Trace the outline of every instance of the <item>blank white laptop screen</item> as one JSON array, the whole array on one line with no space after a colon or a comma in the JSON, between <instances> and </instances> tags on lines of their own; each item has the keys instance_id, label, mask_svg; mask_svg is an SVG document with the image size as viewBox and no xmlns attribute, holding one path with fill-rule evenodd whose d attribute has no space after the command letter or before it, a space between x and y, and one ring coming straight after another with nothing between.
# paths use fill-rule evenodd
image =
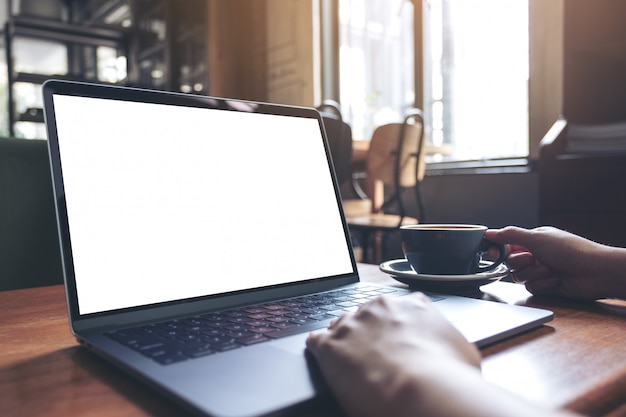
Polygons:
<instances>
[{"instance_id":1,"label":"blank white laptop screen","mask_svg":"<svg viewBox=\"0 0 626 417\"><path fill-rule=\"evenodd\" d=\"M317 120L305 118L58 95L54 95L54 104L80 315L87 314L351 273L352 264Z\"/></svg>"}]
</instances>

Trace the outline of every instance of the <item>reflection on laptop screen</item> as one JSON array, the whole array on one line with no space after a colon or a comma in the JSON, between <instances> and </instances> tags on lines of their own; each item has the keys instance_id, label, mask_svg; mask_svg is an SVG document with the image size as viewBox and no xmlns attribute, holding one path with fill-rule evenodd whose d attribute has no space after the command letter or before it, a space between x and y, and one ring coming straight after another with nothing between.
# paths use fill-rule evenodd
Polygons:
<instances>
[{"instance_id":1,"label":"reflection on laptop screen","mask_svg":"<svg viewBox=\"0 0 626 417\"><path fill-rule=\"evenodd\" d=\"M59 95L54 95L54 103L80 314L85 314L351 273L352 264L317 120L306 118Z\"/></svg>"}]
</instances>

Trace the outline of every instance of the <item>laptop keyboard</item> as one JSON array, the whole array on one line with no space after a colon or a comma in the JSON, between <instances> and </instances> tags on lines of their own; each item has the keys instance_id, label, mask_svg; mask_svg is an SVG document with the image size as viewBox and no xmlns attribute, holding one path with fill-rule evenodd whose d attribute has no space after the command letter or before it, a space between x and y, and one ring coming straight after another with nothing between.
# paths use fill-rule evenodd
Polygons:
<instances>
[{"instance_id":1,"label":"laptop keyboard","mask_svg":"<svg viewBox=\"0 0 626 417\"><path fill-rule=\"evenodd\" d=\"M407 294L408 290L370 286L360 286L352 288L332 291L221 311L214 312L108 332L107 336L137 351L161 364L165 365L272 340L325 327L331 320L340 316L347 312L354 312L361 304L381 295L399 296Z\"/></svg>"}]
</instances>

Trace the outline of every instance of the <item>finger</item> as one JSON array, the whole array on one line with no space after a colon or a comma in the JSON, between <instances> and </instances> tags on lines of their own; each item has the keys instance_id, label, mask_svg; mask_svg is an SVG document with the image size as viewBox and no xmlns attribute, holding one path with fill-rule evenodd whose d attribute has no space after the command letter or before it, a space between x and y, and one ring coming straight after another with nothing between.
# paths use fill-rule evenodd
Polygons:
<instances>
[{"instance_id":1,"label":"finger","mask_svg":"<svg viewBox=\"0 0 626 417\"><path fill-rule=\"evenodd\" d=\"M515 251L520 249L527 248L533 243L532 238L532 231L522 228L514 226L508 226L501 229L490 229L485 232L485 238L494 242L503 244L507 244L511 246L511 251Z\"/></svg>"},{"instance_id":2,"label":"finger","mask_svg":"<svg viewBox=\"0 0 626 417\"><path fill-rule=\"evenodd\" d=\"M332 319L328 326L328 330L333 330L337 329L337 328L347 316L351 316L355 313L345 313L338 317L339 318Z\"/></svg>"},{"instance_id":3,"label":"finger","mask_svg":"<svg viewBox=\"0 0 626 417\"><path fill-rule=\"evenodd\" d=\"M514 254L522 252L529 252L527 248L523 246L519 245L511 244L506 244L509 254Z\"/></svg>"},{"instance_id":4,"label":"finger","mask_svg":"<svg viewBox=\"0 0 626 417\"><path fill-rule=\"evenodd\" d=\"M525 286L528 291L536 295L545 295L554 294L558 292L558 288L561 282L559 278L554 276L549 277L544 279L539 279L531 281L526 282Z\"/></svg>"},{"instance_id":5,"label":"finger","mask_svg":"<svg viewBox=\"0 0 626 417\"><path fill-rule=\"evenodd\" d=\"M533 265L520 269L514 269L511 271L512 277L515 282L522 283L527 283L532 281L543 280L550 278L552 274L552 270L546 266L542 265Z\"/></svg>"},{"instance_id":6,"label":"finger","mask_svg":"<svg viewBox=\"0 0 626 417\"><path fill-rule=\"evenodd\" d=\"M512 254L507 258L506 263L509 268L513 270L519 270L536 265L537 263L535 257L531 254L527 252Z\"/></svg>"},{"instance_id":7,"label":"finger","mask_svg":"<svg viewBox=\"0 0 626 417\"><path fill-rule=\"evenodd\" d=\"M323 345L327 344L329 340L333 337L333 333L328 329L319 329L309 333L305 342L306 346L311 348L317 352Z\"/></svg>"},{"instance_id":8,"label":"finger","mask_svg":"<svg viewBox=\"0 0 626 417\"><path fill-rule=\"evenodd\" d=\"M305 343L306 343L306 347L314 353L317 352L318 346L320 345L322 336L320 332L316 333L311 332L308 336Z\"/></svg>"}]
</instances>

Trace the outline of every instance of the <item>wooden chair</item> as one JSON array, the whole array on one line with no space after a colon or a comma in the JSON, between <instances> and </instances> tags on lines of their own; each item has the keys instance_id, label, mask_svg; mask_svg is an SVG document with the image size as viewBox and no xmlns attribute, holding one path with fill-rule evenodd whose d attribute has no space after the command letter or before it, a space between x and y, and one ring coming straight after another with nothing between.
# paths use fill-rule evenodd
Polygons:
<instances>
[{"instance_id":1,"label":"wooden chair","mask_svg":"<svg viewBox=\"0 0 626 417\"><path fill-rule=\"evenodd\" d=\"M419 109L413 109L407 115L402 123L393 123L380 126L375 129L371 139L367 157L364 198L342 201L349 229L358 235L364 248L362 262L380 263L383 259L383 240L386 234L397 231L401 225L415 224L419 222L417 217L409 216L407 212L407 190L412 190L415 194L420 215L422 222L425 212L421 188L421 183L425 175L423 116Z\"/></svg>"}]
</instances>

